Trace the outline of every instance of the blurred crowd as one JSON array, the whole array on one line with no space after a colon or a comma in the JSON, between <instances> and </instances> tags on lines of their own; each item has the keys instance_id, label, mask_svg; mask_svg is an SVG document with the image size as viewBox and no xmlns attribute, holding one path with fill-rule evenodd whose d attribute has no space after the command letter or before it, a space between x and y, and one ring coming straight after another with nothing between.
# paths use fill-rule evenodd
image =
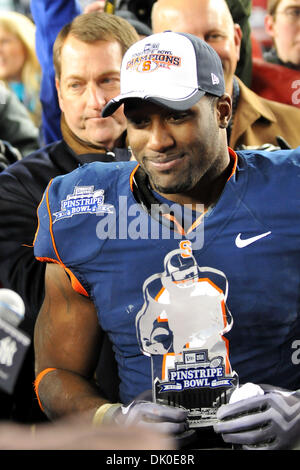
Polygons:
<instances>
[{"instance_id":1,"label":"blurred crowd","mask_svg":"<svg viewBox=\"0 0 300 470\"><path fill-rule=\"evenodd\" d=\"M39 10L39 0L31 4L29 0L0 0L0 78L2 86L1 98L6 110L2 107L1 116L2 128L1 137L8 146L16 147L16 159L26 155L36 149L61 137L59 111L57 103L57 97L52 95L52 90L44 91L43 82L48 86L46 73L51 73L48 61L51 61L51 51L55 36L65 19L64 15L70 15L81 12L100 11L104 10L104 2L94 2L83 0L72 3L67 13L59 13L55 26L50 24L43 24L43 20L36 17L35 12ZM233 19L241 28L241 50L234 74L246 85L260 96L276 101L299 107L298 88L295 83L300 62L298 48L293 45L292 38L297 34L299 6L289 8L287 12L283 11L286 2L259 0L235 2L228 0ZM114 1L116 14L130 21L142 38L152 33L151 12L154 0L143 1L135 0ZM4 118L14 106L17 108L15 114L17 122L12 124L13 128L10 132ZM286 85L283 90L270 78L275 75L286 79ZM40 45L41 36L47 32L53 38ZM50 116L42 120L42 112ZM12 157L8 152L9 164ZM48 68L43 70L40 65ZM26 146L22 145L25 138Z\"/></svg>"}]
</instances>

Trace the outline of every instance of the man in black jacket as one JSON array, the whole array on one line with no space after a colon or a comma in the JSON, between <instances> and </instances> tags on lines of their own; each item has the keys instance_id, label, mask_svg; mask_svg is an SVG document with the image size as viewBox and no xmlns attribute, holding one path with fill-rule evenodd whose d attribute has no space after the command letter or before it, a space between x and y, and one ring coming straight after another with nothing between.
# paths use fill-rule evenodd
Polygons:
<instances>
[{"instance_id":1,"label":"man in black jacket","mask_svg":"<svg viewBox=\"0 0 300 470\"><path fill-rule=\"evenodd\" d=\"M47 146L11 166L0 175L0 283L4 286L18 292L24 301L26 309L25 319L19 327L32 336L36 318L44 297L44 266L35 260L32 247L37 224L36 211L45 189L50 180L56 176L68 173L80 165L94 161L127 161L130 156L125 144L126 121L122 111L113 119L100 118L102 109L108 101L119 93L119 74L122 57L128 47L138 39L137 33L126 21L118 17L102 13L92 13L78 16L61 30L54 45L54 62L56 73L56 84L62 116L61 125L63 139ZM29 350L12 398L5 396L0 402L0 418L10 418L20 422L37 421L45 419L39 411L33 392L33 350Z\"/></svg>"}]
</instances>

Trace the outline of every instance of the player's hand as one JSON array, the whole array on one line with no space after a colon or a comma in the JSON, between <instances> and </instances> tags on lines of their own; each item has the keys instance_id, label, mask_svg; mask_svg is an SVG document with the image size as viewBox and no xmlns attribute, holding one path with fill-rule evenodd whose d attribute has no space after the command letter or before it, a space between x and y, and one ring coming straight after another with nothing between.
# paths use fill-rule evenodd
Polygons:
<instances>
[{"instance_id":1,"label":"player's hand","mask_svg":"<svg viewBox=\"0 0 300 470\"><path fill-rule=\"evenodd\" d=\"M264 393L244 399L234 403L221 406L217 413L218 422L214 426L215 432L222 434L222 437L225 442L239 445L246 450L269 450L292 449L300 448L300 428L300 391L293 392L264 385L260 385Z\"/></svg>"},{"instance_id":2,"label":"player's hand","mask_svg":"<svg viewBox=\"0 0 300 470\"><path fill-rule=\"evenodd\" d=\"M121 405L116 411L113 416L113 420L118 424L127 426L134 425L141 425L151 430L163 433L176 435L182 433L188 429L187 418L188 411L183 409L159 404L144 400L134 400L127 406Z\"/></svg>"}]
</instances>

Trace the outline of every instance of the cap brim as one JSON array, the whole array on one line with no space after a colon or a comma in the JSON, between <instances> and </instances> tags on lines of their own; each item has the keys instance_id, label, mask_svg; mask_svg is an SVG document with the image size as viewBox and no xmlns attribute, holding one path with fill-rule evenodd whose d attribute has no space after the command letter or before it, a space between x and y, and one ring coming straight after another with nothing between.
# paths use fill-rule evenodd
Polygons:
<instances>
[{"instance_id":1,"label":"cap brim","mask_svg":"<svg viewBox=\"0 0 300 470\"><path fill-rule=\"evenodd\" d=\"M145 96L144 94L136 92L132 92L127 94L119 95L108 102L102 112L102 117L107 117L114 113L121 105L132 100L136 100L136 99L144 101L151 102L169 109L180 111L185 111L193 106L204 96L206 92L202 90L196 90L193 94L183 99L173 100L175 99L170 100L162 97L154 96Z\"/></svg>"}]
</instances>

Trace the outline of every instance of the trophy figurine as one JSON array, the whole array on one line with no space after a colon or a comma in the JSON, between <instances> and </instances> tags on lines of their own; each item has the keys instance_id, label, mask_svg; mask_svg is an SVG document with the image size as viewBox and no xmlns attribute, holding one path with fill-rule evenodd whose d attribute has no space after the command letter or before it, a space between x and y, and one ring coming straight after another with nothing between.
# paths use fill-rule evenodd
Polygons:
<instances>
[{"instance_id":1,"label":"trophy figurine","mask_svg":"<svg viewBox=\"0 0 300 470\"><path fill-rule=\"evenodd\" d=\"M238 381L237 374L232 370L229 359L228 342L224 335L232 328L233 322L232 316L226 305L228 282L224 273L211 267L199 267L193 255L178 249L169 253L164 259L164 272L156 274L146 280L143 287L144 303L136 318L137 334L141 350L152 359L153 401L163 404L189 409L188 418L190 428L211 427L215 421L218 407L228 402L230 396Z\"/></svg>"}]
</instances>

